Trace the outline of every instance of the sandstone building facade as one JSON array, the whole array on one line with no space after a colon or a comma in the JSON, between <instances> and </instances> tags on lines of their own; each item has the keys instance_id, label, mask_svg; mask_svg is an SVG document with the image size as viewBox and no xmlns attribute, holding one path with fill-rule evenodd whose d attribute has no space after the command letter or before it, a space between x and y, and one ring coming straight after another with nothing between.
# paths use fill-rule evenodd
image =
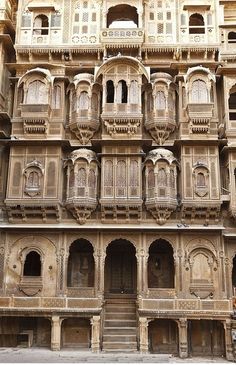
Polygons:
<instances>
[{"instance_id":1,"label":"sandstone building facade","mask_svg":"<svg viewBox=\"0 0 236 365\"><path fill-rule=\"evenodd\" d=\"M236 359L236 316L234 311L236 280L236 2L231 0L129 0L64 0L32 1L0 0L0 156L0 346L39 346L59 350L63 348L87 348L93 351L133 351L176 354L182 358L195 355L223 356L230 360Z\"/></svg>"}]
</instances>

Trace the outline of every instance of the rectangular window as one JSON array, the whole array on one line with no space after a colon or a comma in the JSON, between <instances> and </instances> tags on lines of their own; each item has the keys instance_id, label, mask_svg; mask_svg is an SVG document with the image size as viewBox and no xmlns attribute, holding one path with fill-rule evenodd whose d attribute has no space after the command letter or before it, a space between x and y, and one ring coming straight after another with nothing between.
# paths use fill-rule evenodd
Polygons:
<instances>
[{"instance_id":1,"label":"rectangular window","mask_svg":"<svg viewBox=\"0 0 236 365\"><path fill-rule=\"evenodd\" d=\"M75 22L79 22L79 13L76 13L75 16L75 20L74 18Z\"/></svg>"},{"instance_id":2,"label":"rectangular window","mask_svg":"<svg viewBox=\"0 0 236 365\"><path fill-rule=\"evenodd\" d=\"M82 28L82 32L83 34L87 34L88 32L88 26L83 26Z\"/></svg>"},{"instance_id":3,"label":"rectangular window","mask_svg":"<svg viewBox=\"0 0 236 365\"><path fill-rule=\"evenodd\" d=\"M171 20L171 12L167 12L166 14L166 18L167 20Z\"/></svg>"},{"instance_id":4,"label":"rectangular window","mask_svg":"<svg viewBox=\"0 0 236 365\"><path fill-rule=\"evenodd\" d=\"M96 13L92 13L92 21L95 22L96 20Z\"/></svg>"},{"instance_id":5,"label":"rectangular window","mask_svg":"<svg viewBox=\"0 0 236 365\"><path fill-rule=\"evenodd\" d=\"M73 30L74 35L76 33L80 33L80 29L79 26L75 26L74 25Z\"/></svg>"},{"instance_id":6,"label":"rectangular window","mask_svg":"<svg viewBox=\"0 0 236 365\"><path fill-rule=\"evenodd\" d=\"M167 23L166 26L166 33L168 34L172 34L172 23Z\"/></svg>"},{"instance_id":7,"label":"rectangular window","mask_svg":"<svg viewBox=\"0 0 236 365\"><path fill-rule=\"evenodd\" d=\"M159 34L163 34L163 28L164 28L162 23L159 23L157 26L157 33Z\"/></svg>"},{"instance_id":8,"label":"rectangular window","mask_svg":"<svg viewBox=\"0 0 236 365\"><path fill-rule=\"evenodd\" d=\"M149 14L149 18L150 20L154 20L154 13L150 12Z\"/></svg>"},{"instance_id":9,"label":"rectangular window","mask_svg":"<svg viewBox=\"0 0 236 365\"><path fill-rule=\"evenodd\" d=\"M86 12L87 13L83 13L82 20L84 22L88 22L88 13Z\"/></svg>"},{"instance_id":10,"label":"rectangular window","mask_svg":"<svg viewBox=\"0 0 236 365\"><path fill-rule=\"evenodd\" d=\"M56 14L52 14L51 19L51 26L54 27L60 27L61 25L61 15Z\"/></svg>"}]
</instances>

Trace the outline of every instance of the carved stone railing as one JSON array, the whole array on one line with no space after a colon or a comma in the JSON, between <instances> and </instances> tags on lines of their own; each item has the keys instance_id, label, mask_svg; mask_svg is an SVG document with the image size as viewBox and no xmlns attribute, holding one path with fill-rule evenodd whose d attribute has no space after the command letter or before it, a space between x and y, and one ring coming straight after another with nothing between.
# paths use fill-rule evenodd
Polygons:
<instances>
[{"instance_id":1,"label":"carved stone railing","mask_svg":"<svg viewBox=\"0 0 236 365\"><path fill-rule=\"evenodd\" d=\"M32 38L32 44L49 44L49 35L33 35Z\"/></svg>"},{"instance_id":2,"label":"carved stone railing","mask_svg":"<svg viewBox=\"0 0 236 365\"><path fill-rule=\"evenodd\" d=\"M104 107L101 115L106 132L112 137L120 136L121 135L134 136L140 133L141 122L143 117L141 110L141 106L137 104L120 103L116 103L112 104L107 103Z\"/></svg>"},{"instance_id":3,"label":"carved stone railing","mask_svg":"<svg viewBox=\"0 0 236 365\"><path fill-rule=\"evenodd\" d=\"M160 145L162 145L172 132L175 130L176 126L175 116L173 111L165 110L157 110L151 112L147 114L147 118L145 120L145 126L155 141Z\"/></svg>"},{"instance_id":4,"label":"carved stone railing","mask_svg":"<svg viewBox=\"0 0 236 365\"><path fill-rule=\"evenodd\" d=\"M69 122L69 128L76 136L83 145L87 143L93 136L95 132L99 129L99 124L100 126L98 114L97 112L91 112L88 110L80 110L82 111L77 111L72 113Z\"/></svg>"},{"instance_id":5,"label":"carved stone railing","mask_svg":"<svg viewBox=\"0 0 236 365\"><path fill-rule=\"evenodd\" d=\"M189 299L139 299L139 310L145 312L186 312L190 313L199 312L208 312L206 313L212 312L220 314L221 313L232 313L233 309L232 300L211 300Z\"/></svg>"},{"instance_id":6,"label":"carved stone railing","mask_svg":"<svg viewBox=\"0 0 236 365\"><path fill-rule=\"evenodd\" d=\"M81 288L75 287L68 287L66 291L67 297L76 298L94 298L95 296L95 291L94 287L79 287Z\"/></svg>"},{"instance_id":7,"label":"carved stone railing","mask_svg":"<svg viewBox=\"0 0 236 365\"><path fill-rule=\"evenodd\" d=\"M189 103L187 106L187 112L189 119L189 129L191 133L203 134L210 133L210 123L212 119L213 115L213 110L214 104L212 103L203 103L199 104L193 103Z\"/></svg>"},{"instance_id":8,"label":"carved stone railing","mask_svg":"<svg viewBox=\"0 0 236 365\"><path fill-rule=\"evenodd\" d=\"M88 192L82 197L78 197L76 194L73 196L68 197L65 204L67 209L70 210L75 219L81 224L84 224L89 217L90 217L92 212L96 209L98 202L96 197L92 198L89 196L89 192Z\"/></svg>"},{"instance_id":9,"label":"carved stone railing","mask_svg":"<svg viewBox=\"0 0 236 365\"><path fill-rule=\"evenodd\" d=\"M101 300L93 297L89 298L83 298L57 297L16 297L12 296L10 297L0 297L0 310L12 309L16 308L27 311L34 309L34 310L51 309L57 309L57 311L70 310L87 311L85 312L94 311L100 311L102 305Z\"/></svg>"},{"instance_id":10,"label":"carved stone railing","mask_svg":"<svg viewBox=\"0 0 236 365\"><path fill-rule=\"evenodd\" d=\"M108 45L116 47L118 45L122 45L131 48L135 46L140 45L143 43L144 39L144 30L140 28L117 28L119 29L115 28L114 29L110 28L106 28L101 30L101 36L100 34L102 44Z\"/></svg>"},{"instance_id":11,"label":"carved stone railing","mask_svg":"<svg viewBox=\"0 0 236 365\"><path fill-rule=\"evenodd\" d=\"M21 107L21 115L23 122L23 130L25 134L47 134L48 130L48 125L51 114L51 108L49 104L22 104Z\"/></svg>"},{"instance_id":12,"label":"carved stone railing","mask_svg":"<svg viewBox=\"0 0 236 365\"><path fill-rule=\"evenodd\" d=\"M150 299L174 299L176 295L176 291L175 289L163 288L148 288L148 292L147 297Z\"/></svg>"}]
</instances>

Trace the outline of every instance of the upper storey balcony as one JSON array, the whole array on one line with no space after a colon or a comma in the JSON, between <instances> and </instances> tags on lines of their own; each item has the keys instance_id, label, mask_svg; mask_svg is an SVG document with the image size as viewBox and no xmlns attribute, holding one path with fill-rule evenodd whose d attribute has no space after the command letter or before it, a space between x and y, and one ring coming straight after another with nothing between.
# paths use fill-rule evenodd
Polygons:
<instances>
[{"instance_id":1,"label":"upper storey balcony","mask_svg":"<svg viewBox=\"0 0 236 365\"><path fill-rule=\"evenodd\" d=\"M131 138L136 139L141 137L141 127L143 116L142 112L141 93L142 84L149 79L149 74L145 68L136 58L118 56L117 57L109 58L98 70L95 78L97 82L103 85L102 102L102 112L101 116L102 122L102 138L110 139Z\"/></svg>"},{"instance_id":2,"label":"upper storey balcony","mask_svg":"<svg viewBox=\"0 0 236 365\"><path fill-rule=\"evenodd\" d=\"M207 11L210 6L206 5L198 8L193 6L184 8L186 10L188 10L181 15L180 38L180 42L184 44L199 44L197 45L206 44L212 44L216 43L216 36L215 27L213 23L213 18L211 13ZM193 11L197 11L194 14Z\"/></svg>"}]
</instances>

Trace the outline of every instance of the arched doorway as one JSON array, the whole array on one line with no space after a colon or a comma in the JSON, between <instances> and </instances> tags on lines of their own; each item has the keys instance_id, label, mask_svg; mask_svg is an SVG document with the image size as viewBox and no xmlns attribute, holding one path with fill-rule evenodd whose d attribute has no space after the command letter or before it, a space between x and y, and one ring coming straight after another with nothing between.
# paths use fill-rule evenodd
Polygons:
<instances>
[{"instance_id":1,"label":"arched doorway","mask_svg":"<svg viewBox=\"0 0 236 365\"><path fill-rule=\"evenodd\" d=\"M149 249L148 270L148 288L174 288L175 282L174 284L175 271L174 266L173 249L171 245L166 241L161 239L152 243Z\"/></svg>"},{"instance_id":2,"label":"arched doorway","mask_svg":"<svg viewBox=\"0 0 236 365\"><path fill-rule=\"evenodd\" d=\"M114 241L109 244L107 248L107 252L105 264L105 295L107 296L111 295L115 296L136 295L137 279L137 266L135 254L135 248L132 243L126 240L120 239Z\"/></svg>"},{"instance_id":3,"label":"arched doorway","mask_svg":"<svg viewBox=\"0 0 236 365\"><path fill-rule=\"evenodd\" d=\"M94 286L94 273L95 269L94 268L93 247L90 242L84 239L80 239L73 242L70 247L69 252L68 264L67 271L67 287L71 288L88 288Z\"/></svg>"}]
</instances>

